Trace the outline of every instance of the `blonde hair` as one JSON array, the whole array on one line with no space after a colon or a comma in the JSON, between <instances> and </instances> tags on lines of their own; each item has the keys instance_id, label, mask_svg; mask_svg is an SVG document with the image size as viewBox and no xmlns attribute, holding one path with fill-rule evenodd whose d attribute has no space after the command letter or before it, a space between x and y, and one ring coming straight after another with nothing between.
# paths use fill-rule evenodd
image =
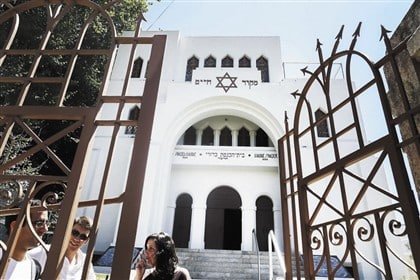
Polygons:
<instances>
[{"instance_id":1,"label":"blonde hair","mask_svg":"<svg viewBox=\"0 0 420 280\"><path fill-rule=\"evenodd\" d=\"M88 230L90 231L92 227L93 221L92 223L92 219L86 216L79 216L81 217L77 217L74 222L74 225L76 225L76 224L82 227L83 229Z\"/></svg>"}]
</instances>

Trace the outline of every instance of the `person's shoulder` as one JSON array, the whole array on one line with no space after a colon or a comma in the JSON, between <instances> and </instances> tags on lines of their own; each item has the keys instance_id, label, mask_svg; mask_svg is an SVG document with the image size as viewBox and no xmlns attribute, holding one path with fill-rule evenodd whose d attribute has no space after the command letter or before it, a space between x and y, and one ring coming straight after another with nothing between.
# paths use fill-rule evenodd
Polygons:
<instances>
[{"instance_id":1,"label":"person's shoulder","mask_svg":"<svg viewBox=\"0 0 420 280\"><path fill-rule=\"evenodd\" d=\"M40 255L43 255L47 253L43 246L38 246L34 248L27 251L27 255L31 256L32 257L36 257ZM50 245L47 244L46 247L47 251L48 250L50 249Z\"/></svg>"},{"instance_id":2,"label":"person's shoulder","mask_svg":"<svg viewBox=\"0 0 420 280\"><path fill-rule=\"evenodd\" d=\"M187 280L191 279L189 272L186 268L179 266L177 266L175 270L176 275L177 274L184 275Z\"/></svg>"}]
</instances>

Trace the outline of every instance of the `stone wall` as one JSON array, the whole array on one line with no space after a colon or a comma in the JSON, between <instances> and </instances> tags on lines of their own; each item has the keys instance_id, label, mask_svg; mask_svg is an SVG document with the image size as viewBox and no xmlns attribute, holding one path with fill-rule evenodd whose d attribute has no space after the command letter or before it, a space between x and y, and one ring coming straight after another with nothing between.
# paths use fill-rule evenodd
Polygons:
<instances>
[{"instance_id":1,"label":"stone wall","mask_svg":"<svg viewBox=\"0 0 420 280\"><path fill-rule=\"evenodd\" d=\"M411 109L420 105L420 1L415 1L395 31L391 38L391 43L394 48L407 38L410 38L407 42L407 49L396 57L398 66ZM388 97L390 101L394 118L405 112L398 84L389 64L385 65L385 75L387 79L389 88ZM408 155L410 165L418 194L420 198L420 151L413 143L404 148L404 152ZM401 133L404 140L411 137L413 133L406 120L400 127ZM420 129L420 111L415 116L415 121L417 129L417 134Z\"/></svg>"}]
</instances>

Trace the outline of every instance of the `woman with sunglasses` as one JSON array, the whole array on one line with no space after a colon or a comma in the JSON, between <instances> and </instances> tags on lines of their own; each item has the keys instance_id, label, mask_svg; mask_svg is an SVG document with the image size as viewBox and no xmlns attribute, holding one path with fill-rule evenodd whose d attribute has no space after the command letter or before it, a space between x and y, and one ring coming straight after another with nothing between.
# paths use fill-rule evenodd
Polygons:
<instances>
[{"instance_id":1,"label":"woman with sunglasses","mask_svg":"<svg viewBox=\"0 0 420 280\"><path fill-rule=\"evenodd\" d=\"M75 219L71 233L71 235L68 246L65 253L65 257L59 279L68 280L78 280L82 279L83 268L86 257L85 253L82 252L80 248L88 242L90 232L92 224L90 217L82 216ZM43 270L48 256L42 246L36 248L29 251L28 253L33 258L39 261ZM86 279L92 280L96 279L92 264L90 263Z\"/></svg>"},{"instance_id":2,"label":"woman with sunglasses","mask_svg":"<svg viewBox=\"0 0 420 280\"><path fill-rule=\"evenodd\" d=\"M137 262L135 280L153 280L157 279L162 280L190 280L191 278L187 269L178 266L178 258L175 251L175 245L173 240L170 236L163 232L150 235L146 239L144 249L144 256L139 258Z\"/></svg>"}]
</instances>

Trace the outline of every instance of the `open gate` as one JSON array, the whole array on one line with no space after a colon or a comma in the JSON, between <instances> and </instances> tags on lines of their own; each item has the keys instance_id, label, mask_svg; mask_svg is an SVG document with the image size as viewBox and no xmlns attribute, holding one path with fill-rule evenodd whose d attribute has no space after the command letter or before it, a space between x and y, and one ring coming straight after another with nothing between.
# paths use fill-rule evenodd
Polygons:
<instances>
[{"instance_id":1,"label":"open gate","mask_svg":"<svg viewBox=\"0 0 420 280\"><path fill-rule=\"evenodd\" d=\"M325 59L319 41L317 48L321 65L312 72L306 69L301 70L310 76L302 91L292 93L299 98L293 121L293 128L289 129L287 114L285 118L286 135L278 141L282 204L285 259L287 270L287 279L297 278L313 279L323 273L329 280L339 276L345 266L355 279L359 279L367 272L373 279L394 279L393 271L403 268L409 271L414 279L420 278L420 230L419 215L402 154L402 148L413 144L418 154L410 155L420 157L420 141L418 127L415 122L420 110L419 104L410 105L396 62L396 57L405 50L407 40L392 49L386 30L382 29L382 38L385 42L387 54L376 63L371 62L365 55L355 49L361 26L359 23L348 51L338 51L343 29L339 32L329 58ZM357 101L365 94L376 95L383 112L388 134L368 144L364 137ZM397 80L400 97L405 106L405 112L396 117L392 116L385 83L380 72L385 65L390 65ZM332 80L333 63L343 63L348 95L337 101ZM355 88L351 81L356 61L368 68L371 75L361 87ZM392 172L395 188L380 184L381 170L388 164ZM398 137L397 126L403 123L410 128L411 136L403 140ZM341 113L352 115L352 121L342 124ZM314 106L323 108L323 114L316 116ZM311 99L316 87L320 93L315 99ZM353 139L354 144L350 145L348 139Z\"/></svg>"},{"instance_id":2,"label":"open gate","mask_svg":"<svg viewBox=\"0 0 420 280\"><path fill-rule=\"evenodd\" d=\"M121 1L107 1L103 6L88 0L67 1L51 0L33 0L29 1L1 1L0 28L1 32L0 67L1 72L0 79L0 158L3 163L0 167L1 208L0 216L19 214L18 221L26 220L27 224L31 224L29 212L31 199L42 198L42 208L58 212L58 218L42 279L56 279L62 263L77 209L83 207L92 207L95 212L83 275L86 276L88 265L92 258L96 239L100 226L99 221L105 205L120 204L121 211L111 274L112 279L129 279L130 269L135 240L148 152L166 39L165 35L140 39L140 25L143 19L139 13L134 35L129 37L118 36L110 11L121 8ZM98 127L106 127L112 132L98 199L87 201L80 201L84 175L89 159L89 144ZM124 192L114 197L108 197L106 193L111 163L116 150L118 134L127 127L136 129L135 139ZM135 96L126 95L137 49L146 45L152 45L144 91ZM75 90L74 84L80 83L75 72L84 71L91 61L101 61L102 69L99 73L83 73L97 78L96 94L89 92L91 99L89 104L73 97L70 105L66 103ZM121 45L128 45L131 49L122 90L108 94L107 87L116 51ZM56 167L56 172L38 173L13 172L15 167L36 156L43 157ZM16 232L9 237L0 267L0 275L4 274L8 258L13 251L16 243ZM32 28L33 37L25 48L16 48L15 41L21 31ZM7 151L12 147L15 135L21 135L27 142L26 148L20 150L12 157L8 157ZM74 151L64 159L56 148L57 143L67 140L75 142ZM100 112L106 106L116 107L114 119L101 119ZM139 105L140 109L137 119L129 119L122 113L134 105ZM40 125L53 122L60 123L53 132L47 135ZM59 202L50 190L58 186L64 189L64 198ZM71 38L61 38L60 29L75 27ZM34 12L41 22L40 26L25 22ZM36 103L48 94L52 97L48 103ZM49 74L45 61L56 67ZM22 70L13 61L20 61L26 68ZM83 21L70 21L81 16ZM24 203L17 206L22 198ZM89 94L84 91L81 96Z\"/></svg>"}]
</instances>

